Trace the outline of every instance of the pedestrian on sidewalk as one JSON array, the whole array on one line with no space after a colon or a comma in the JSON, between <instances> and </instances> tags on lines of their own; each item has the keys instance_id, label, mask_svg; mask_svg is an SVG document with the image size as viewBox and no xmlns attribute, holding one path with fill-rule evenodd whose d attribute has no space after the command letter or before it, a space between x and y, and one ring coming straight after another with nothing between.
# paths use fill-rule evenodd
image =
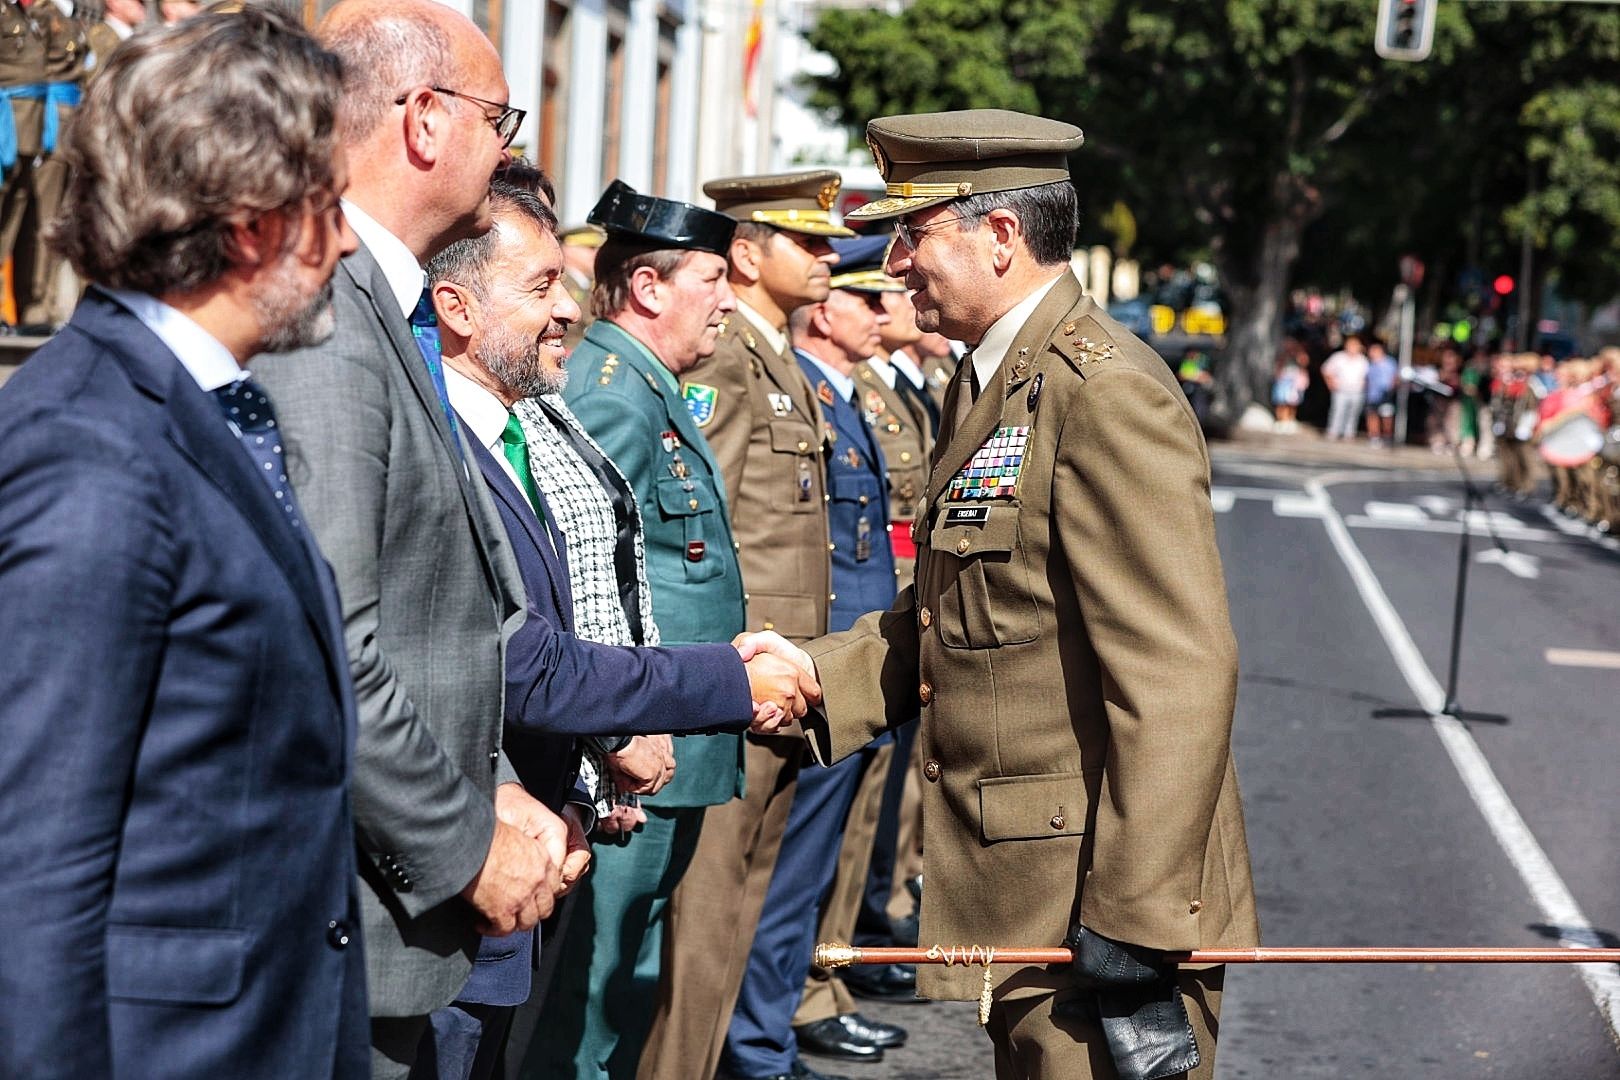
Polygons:
<instances>
[{"instance_id":1,"label":"pedestrian on sidewalk","mask_svg":"<svg viewBox=\"0 0 1620 1080\"><path fill-rule=\"evenodd\" d=\"M1359 335L1352 334L1346 338L1341 349L1330 356L1321 369L1323 378L1331 394L1331 401L1327 435L1330 440L1353 439L1357 433L1358 423L1366 396L1369 365L1364 344Z\"/></svg>"},{"instance_id":2,"label":"pedestrian on sidewalk","mask_svg":"<svg viewBox=\"0 0 1620 1080\"><path fill-rule=\"evenodd\" d=\"M1275 368L1272 396L1275 415L1274 431L1278 433L1292 433L1297 431L1297 410L1309 385L1309 353L1296 338L1288 337L1284 342Z\"/></svg>"},{"instance_id":3,"label":"pedestrian on sidewalk","mask_svg":"<svg viewBox=\"0 0 1620 1080\"><path fill-rule=\"evenodd\" d=\"M1395 410L1395 393L1398 380L1398 363L1388 353L1382 342L1375 339L1368 343L1368 367L1366 387L1366 420L1370 443L1374 445L1385 445L1391 443Z\"/></svg>"}]
</instances>

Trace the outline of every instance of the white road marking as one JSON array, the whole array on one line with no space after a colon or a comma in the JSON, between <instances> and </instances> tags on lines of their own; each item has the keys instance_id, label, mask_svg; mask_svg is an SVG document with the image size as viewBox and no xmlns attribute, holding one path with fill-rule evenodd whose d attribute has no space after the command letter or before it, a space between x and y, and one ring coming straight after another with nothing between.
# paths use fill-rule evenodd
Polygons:
<instances>
[{"instance_id":1,"label":"white road marking","mask_svg":"<svg viewBox=\"0 0 1620 1080\"><path fill-rule=\"evenodd\" d=\"M1428 513L1437 517L1446 517L1452 514L1456 505L1454 500L1445 496L1433 495L1424 495L1415 497L1414 502Z\"/></svg>"},{"instance_id":2,"label":"white road marking","mask_svg":"<svg viewBox=\"0 0 1620 1080\"><path fill-rule=\"evenodd\" d=\"M1539 557L1516 551L1503 552L1494 546L1476 554L1474 562L1485 565L1498 564L1515 576L1523 579L1532 580L1539 578L1540 572Z\"/></svg>"},{"instance_id":3,"label":"white road marking","mask_svg":"<svg viewBox=\"0 0 1620 1080\"><path fill-rule=\"evenodd\" d=\"M1325 495L1290 493L1276 494L1273 500L1273 513L1279 517L1304 518L1320 518L1333 510Z\"/></svg>"},{"instance_id":4,"label":"white road marking","mask_svg":"<svg viewBox=\"0 0 1620 1080\"><path fill-rule=\"evenodd\" d=\"M1550 505L1542 505L1541 510L1542 516L1559 531L1567 535L1583 538L1611 552L1620 552L1620 538L1602 533L1586 522L1567 517L1559 512Z\"/></svg>"},{"instance_id":5,"label":"white road marking","mask_svg":"<svg viewBox=\"0 0 1620 1080\"><path fill-rule=\"evenodd\" d=\"M1440 713L1445 695L1345 523L1329 501L1325 486L1332 476L1307 481L1306 490L1328 506L1321 516L1330 539L1350 574L1405 679L1421 706L1429 713L1432 726L1500 846L1521 877L1546 923L1559 931L1561 944L1567 947L1594 947L1603 942L1511 801L1468 728L1456 719ZM1602 1017L1611 1039L1620 1045L1620 970L1615 965L1579 963L1576 967Z\"/></svg>"},{"instance_id":6,"label":"white road marking","mask_svg":"<svg viewBox=\"0 0 1620 1080\"><path fill-rule=\"evenodd\" d=\"M1421 521L1406 521L1395 519L1380 519L1368 516L1352 515L1343 519L1349 527L1354 528L1436 533L1454 536L1459 534L1463 526L1459 521L1439 521L1425 518ZM1575 539L1544 529L1535 528L1516 522L1511 526L1500 524L1494 528L1495 535L1505 541L1572 543ZM1474 517L1470 522L1470 535L1488 539L1493 535L1480 519Z\"/></svg>"},{"instance_id":7,"label":"white road marking","mask_svg":"<svg viewBox=\"0 0 1620 1080\"><path fill-rule=\"evenodd\" d=\"M1235 504L1236 494L1230 489L1211 487L1211 502L1214 512L1219 513L1231 512Z\"/></svg>"},{"instance_id":8,"label":"white road marking","mask_svg":"<svg viewBox=\"0 0 1620 1080\"><path fill-rule=\"evenodd\" d=\"M1375 501L1365 503L1364 512L1368 518L1382 522L1403 522L1417 524L1427 524L1431 519L1420 506L1403 503L1394 503Z\"/></svg>"},{"instance_id":9,"label":"white road marking","mask_svg":"<svg viewBox=\"0 0 1620 1080\"><path fill-rule=\"evenodd\" d=\"M1561 648L1549 648L1545 650L1546 663L1559 666L1611 669L1620 670L1620 652Z\"/></svg>"}]
</instances>

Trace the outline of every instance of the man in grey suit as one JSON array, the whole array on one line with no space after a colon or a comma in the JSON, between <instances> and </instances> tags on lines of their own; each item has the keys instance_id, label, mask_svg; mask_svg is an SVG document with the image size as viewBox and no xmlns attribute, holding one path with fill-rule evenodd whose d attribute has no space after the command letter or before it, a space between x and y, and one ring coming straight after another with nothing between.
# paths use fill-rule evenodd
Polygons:
<instances>
[{"instance_id":1,"label":"man in grey suit","mask_svg":"<svg viewBox=\"0 0 1620 1080\"><path fill-rule=\"evenodd\" d=\"M334 275L335 337L317 349L254 361L279 415L291 479L309 524L336 571L359 716L353 796L360 865L372 1029L372 1075L393 1078L431 1070L432 1054L422 1052L430 1012L451 1003L467 980L481 931L501 935L531 927L552 910L568 839L562 820L524 792L501 749L504 642L523 620L524 588L494 509L445 398L436 327L422 317L423 264L448 243L489 229L488 186L523 115L511 109L498 55L472 21L431 0L343 0L320 25L321 41L345 61L340 133L352 170L344 210L362 245Z\"/></svg>"}]
</instances>

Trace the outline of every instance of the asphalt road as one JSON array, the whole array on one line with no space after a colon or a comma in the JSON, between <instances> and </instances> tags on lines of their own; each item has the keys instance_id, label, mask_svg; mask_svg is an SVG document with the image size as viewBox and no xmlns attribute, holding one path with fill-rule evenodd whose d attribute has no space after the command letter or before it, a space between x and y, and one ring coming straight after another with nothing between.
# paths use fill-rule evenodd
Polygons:
<instances>
[{"instance_id":1,"label":"asphalt road","mask_svg":"<svg viewBox=\"0 0 1620 1080\"><path fill-rule=\"evenodd\" d=\"M1446 680L1462 501L1455 474L1291 464L1217 450L1214 501L1243 669L1234 737L1266 945L1546 946L1565 942L1620 945L1620 801L1612 796L1620 737L1620 544L1576 535L1538 509L1492 498L1475 518L1458 696L1465 722L1434 721L1422 706L1438 707ZM1611 1028L1620 1010L1620 974L1613 966L1550 966L1284 966L1232 968L1224 1002L1219 1078L1583 1079L1620 1076L1620 1055ZM912 1042L875 1066L806 1059L813 1067L863 1080L981 1079L993 1073L988 1040L977 1030L971 1003L866 1007L870 1014L911 1028ZM1504 562L1483 527L1489 522L1513 553Z\"/></svg>"}]
</instances>

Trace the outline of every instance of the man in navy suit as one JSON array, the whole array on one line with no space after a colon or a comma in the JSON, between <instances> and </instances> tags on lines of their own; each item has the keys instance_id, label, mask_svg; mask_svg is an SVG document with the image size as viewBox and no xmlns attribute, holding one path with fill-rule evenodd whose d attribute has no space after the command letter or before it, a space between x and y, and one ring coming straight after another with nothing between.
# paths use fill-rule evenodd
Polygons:
<instances>
[{"instance_id":1,"label":"man in navy suit","mask_svg":"<svg viewBox=\"0 0 1620 1080\"><path fill-rule=\"evenodd\" d=\"M767 652L743 651L730 644L693 644L668 649L606 646L575 637L567 542L530 468L526 438L512 409L519 399L559 391L565 383L563 337L581 312L563 284L564 266L554 214L537 196L499 180L491 186L492 230L479 237L458 242L436 256L428 267L448 397L497 506L527 593L527 619L507 645L506 749L528 792L562 812L570 827L570 853L561 870L566 887L578 880L588 860L589 799L567 801L578 760L571 741L577 735L637 735L747 727L768 734L805 711L805 693L818 693L791 663ZM441 1062L467 1060L464 1052L447 1055L453 1044L479 1043L473 1076L487 1076L498 1060L511 1007L524 1002L530 987L531 932L485 939L471 978L454 1006L432 1014Z\"/></svg>"},{"instance_id":2,"label":"man in navy suit","mask_svg":"<svg viewBox=\"0 0 1620 1080\"><path fill-rule=\"evenodd\" d=\"M73 176L53 241L93 286L68 326L0 391L0 605L6 628L0 658L0 1075L8 1077L364 1077L368 1070L367 1006L348 784L355 718L333 577L307 531L284 471L273 408L242 367L255 353L315 343L334 331L329 283L336 261L356 246L339 204L347 167L334 133L341 64L288 19L253 6L236 15L203 16L127 43L105 64L66 139Z\"/></svg>"}]
</instances>

